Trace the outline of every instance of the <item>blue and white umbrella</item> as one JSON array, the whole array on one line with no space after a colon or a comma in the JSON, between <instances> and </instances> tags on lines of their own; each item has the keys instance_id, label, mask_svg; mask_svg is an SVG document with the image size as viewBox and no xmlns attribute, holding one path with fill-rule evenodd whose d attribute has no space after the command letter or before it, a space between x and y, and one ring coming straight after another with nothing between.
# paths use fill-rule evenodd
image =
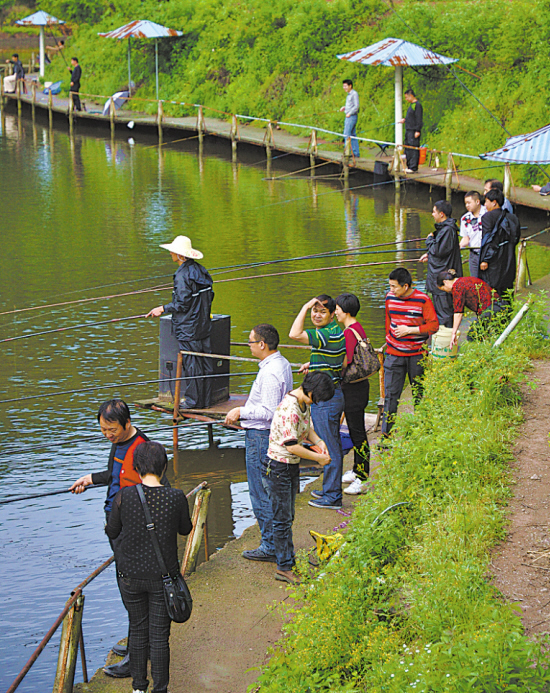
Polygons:
<instances>
[{"instance_id":1,"label":"blue and white umbrella","mask_svg":"<svg viewBox=\"0 0 550 693\"><path fill-rule=\"evenodd\" d=\"M507 139L506 144L498 150L479 155L481 159L500 162L507 164L550 164L550 125L547 125L531 133L513 136Z\"/></svg>"}]
</instances>

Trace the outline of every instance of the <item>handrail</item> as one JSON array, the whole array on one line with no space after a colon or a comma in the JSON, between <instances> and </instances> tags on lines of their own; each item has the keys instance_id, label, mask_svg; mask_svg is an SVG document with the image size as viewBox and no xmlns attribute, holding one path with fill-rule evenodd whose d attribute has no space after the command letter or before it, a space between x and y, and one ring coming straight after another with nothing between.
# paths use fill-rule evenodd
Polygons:
<instances>
[{"instance_id":1,"label":"handrail","mask_svg":"<svg viewBox=\"0 0 550 693\"><path fill-rule=\"evenodd\" d=\"M114 555L112 555L73 590L70 597L62 611L33 653L19 674L5 693L14 693L24 678L55 633L77 601L83 594L83 589L86 586L112 564L115 559ZM198 493L207 487L207 482L203 481L185 496L188 498ZM81 652L81 657L84 657Z\"/></svg>"}]
</instances>

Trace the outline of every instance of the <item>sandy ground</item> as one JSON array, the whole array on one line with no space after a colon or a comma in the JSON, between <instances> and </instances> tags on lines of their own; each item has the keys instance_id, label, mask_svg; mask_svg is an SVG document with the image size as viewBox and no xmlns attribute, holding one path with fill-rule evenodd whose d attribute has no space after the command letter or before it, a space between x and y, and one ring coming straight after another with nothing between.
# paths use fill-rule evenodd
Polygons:
<instances>
[{"instance_id":1,"label":"sandy ground","mask_svg":"<svg viewBox=\"0 0 550 693\"><path fill-rule=\"evenodd\" d=\"M492 564L495 585L510 601L518 603L521 608L523 625L528 636L550 632L550 535L548 531L548 505L550 493L549 446L548 434L550 429L550 362L537 362L528 380L538 386L533 390L527 384L522 387L525 419L514 451L515 459L513 470L515 480L514 497L510 505L510 526L506 540L497 548Z\"/></svg>"}]
</instances>

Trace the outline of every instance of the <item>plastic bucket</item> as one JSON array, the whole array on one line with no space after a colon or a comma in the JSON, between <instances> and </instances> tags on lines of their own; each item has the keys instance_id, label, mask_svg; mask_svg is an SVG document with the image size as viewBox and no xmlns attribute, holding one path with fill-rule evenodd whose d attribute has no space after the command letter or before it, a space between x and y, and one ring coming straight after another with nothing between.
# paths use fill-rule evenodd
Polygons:
<instances>
[{"instance_id":1,"label":"plastic bucket","mask_svg":"<svg viewBox=\"0 0 550 693\"><path fill-rule=\"evenodd\" d=\"M456 343L451 350L450 343L452 332L452 328L448 328L440 325L438 332L435 333L432 338L431 353L433 357L439 359L448 358L455 359L458 353L458 347ZM460 336L460 332L458 332L456 336Z\"/></svg>"},{"instance_id":2,"label":"plastic bucket","mask_svg":"<svg viewBox=\"0 0 550 693\"><path fill-rule=\"evenodd\" d=\"M427 155L427 146L421 146L419 149L419 165L423 165L426 161Z\"/></svg>"}]
</instances>

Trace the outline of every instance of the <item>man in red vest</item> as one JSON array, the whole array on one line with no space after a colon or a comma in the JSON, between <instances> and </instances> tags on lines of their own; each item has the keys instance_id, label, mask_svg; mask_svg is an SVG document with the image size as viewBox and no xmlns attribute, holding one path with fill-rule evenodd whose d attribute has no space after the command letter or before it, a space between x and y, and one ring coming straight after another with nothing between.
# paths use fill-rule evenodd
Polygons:
<instances>
[{"instance_id":1,"label":"man in red vest","mask_svg":"<svg viewBox=\"0 0 550 693\"><path fill-rule=\"evenodd\" d=\"M107 495L105 505L105 510L107 521L111 510L113 501L116 495L121 488L141 483L141 479L134 469L133 462L133 453L137 446L149 440L147 436L131 423L130 412L126 403L120 399L115 399L104 402L100 407L97 416L102 434L112 443L107 469L101 472L87 474L78 479L70 488L73 493L78 494L83 493L88 485L107 485ZM114 654L125 657L118 663L105 667L104 671L107 675L118 678L125 678L131 675L127 649L117 645L113 650Z\"/></svg>"}]
</instances>

